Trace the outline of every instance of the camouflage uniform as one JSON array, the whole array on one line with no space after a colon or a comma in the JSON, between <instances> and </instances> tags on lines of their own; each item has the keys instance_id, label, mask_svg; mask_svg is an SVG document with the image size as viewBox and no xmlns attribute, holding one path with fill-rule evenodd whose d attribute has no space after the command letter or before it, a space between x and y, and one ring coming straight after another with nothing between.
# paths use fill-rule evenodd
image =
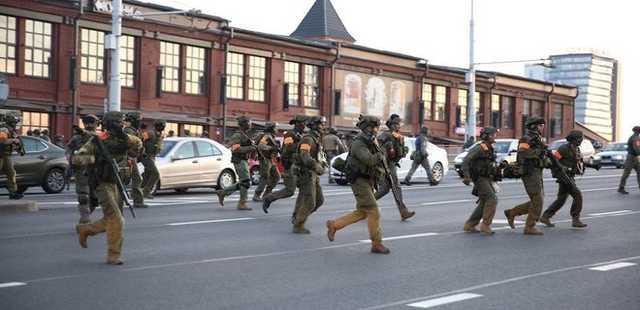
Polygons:
<instances>
[{"instance_id":1,"label":"camouflage uniform","mask_svg":"<svg viewBox=\"0 0 640 310\"><path fill-rule=\"evenodd\" d=\"M95 115L86 115L82 119L85 128L83 129L76 127L75 132L66 147L68 153L72 162L75 181L75 190L77 195L78 205L78 210L80 215L79 224L90 223L90 214L99 204L96 192L94 175L90 173L94 170L93 165L75 165L73 159L74 153L87 143L92 138L96 135L96 128L99 120Z\"/></svg>"},{"instance_id":2,"label":"camouflage uniform","mask_svg":"<svg viewBox=\"0 0 640 310\"><path fill-rule=\"evenodd\" d=\"M429 155L427 151L428 141L428 130L425 126L421 130L420 135L416 138L415 143L416 148L411 157L413 161L412 166L407 174L403 183L411 186L411 178L415 172L420 166L424 168L427 174L429 181L431 185L435 185L433 179L431 167L428 159Z\"/></svg>"},{"instance_id":3,"label":"camouflage uniform","mask_svg":"<svg viewBox=\"0 0 640 310\"><path fill-rule=\"evenodd\" d=\"M138 168L138 158L140 158L142 154L137 154L139 155L129 158L129 163L132 169L131 176L130 184L131 190L131 194L134 203L134 207L139 208L146 208L149 206L144 203L142 188L143 180ZM125 122L130 124L124 128L124 132L129 135L132 135L139 138L139 139L143 139L139 129L140 123L140 114L136 112L131 112L133 113L128 113L125 117Z\"/></svg>"},{"instance_id":4,"label":"camouflage uniform","mask_svg":"<svg viewBox=\"0 0 640 310\"><path fill-rule=\"evenodd\" d=\"M237 118L240 130L233 134L229 141L229 143L232 153L232 161L239 179L237 183L231 186L216 191L221 205L224 205L224 201L225 197L230 195L236 191L240 190L240 199L237 206L238 210L252 210L246 204L248 196L248 189L250 188L251 184L248 160L251 154L255 153L257 149L253 142L247 133L249 130L251 125L249 119L243 116Z\"/></svg>"},{"instance_id":5,"label":"camouflage uniform","mask_svg":"<svg viewBox=\"0 0 640 310\"><path fill-rule=\"evenodd\" d=\"M330 241L334 240L337 231L349 225L353 224L362 220L367 219L369 234L372 244L371 253L387 254L391 251L382 245L382 229L380 223L380 213L376 199L374 194L374 190L381 174L380 167L385 159L385 155L377 152L375 144L375 136L380 124L379 118L372 116L361 116L358 126L362 131L354 140L350 148L345 170L350 181L352 190L356 199L356 210L352 212L334 220L329 220L326 224L328 229L327 234Z\"/></svg>"},{"instance_id":6,"label":"camouflage uniform","mask_svg":"<svg viewBox=\"0 0 640 310\"><path fill-rule=\"evenodd\" d=\"M283 176L284 188L263 197L263 211L267 214L271 203L277 200L294 196L297 185L297 172L298 168L297 164L298 158L298 146L304 132L306 117L304 116L298 116L289 122L294 127L292 131L285 132L282 149L281 158L285 171Z\"/></svg>"},{"instance_id":7,"label":"camouflage uniform","mask_svg":"<svg viewBox=\"0 0 640 310\"><path fill-rule=\"evenodd\" d=\"M141 151L142 143L137 137L125 134L122 128L123 115L119 112L108 112L103 119L103 128L107 130L99 135L90 139L83 147L74 154L74 163L80 165L93 165L93 173L96 177L97 184L96 193L103 212L103 218L88 224L80 224L76 226L80 244L83 248L87 248L87 237L106 232L108 249L107 264L118 265L122 264L120 258L122 250L124 219L122 215L122 198L117 186L116 179L107 160L107 156L99 150L97 138L101 141L107 151L118 164L120 173L128 174L130 172L127 157L137 154Z\"/></svg>"},{"instance_id":8,"label":"camouflage uniform","mask_svg":"<svg viewBox=\"0 0 640 310\"><path fill-rule=\"evenodd\" d=\"M619 184L618 192L623 194L627 194L629 193L625 190L626 182L631 172L631 170L635 170L638 182L638 186L640 187L640 125L633 128L634 134L628 139L627 146L627 152L628 152L624 166L624 171Z\"/></svg>"},{"instance_id":9,"label":"camouflage uniform","mask_svg":"<svg viewBox=\"0 0 640 310\"><path fill-rule=\"evenodd\" d=\"M545 151L547 147L542 140L541 133L537 128L538 125L545 125L544 119L536 117L532 117L526 122L527 132L519 141L517 160L518 164L522 170L522 180L530 200L513 208L504 211L510 226L515 229L514 220L515 216L528 214L525 225L524 234L539 235L543 234L541 231L537 230L535 226L540 217L542 210L544 197L543 174L543 169L549 166L548 159L545 159Z\"/></svg>"},{"instance_id":10,"label":"camouflage uniform","mask_svg":"<svg viewBox=\"0 0 640 310\"><path fill-rule=\"evenodd\" d=\"M269 195L277 184L280 178L280 174L274 160L279 152L279 150L274 137L275 129L275 124L270 122L266 124L265 132L257 138L257 151L258 149L259 160L260 182L255 191L253 199L255 201L262 201L263 190L265 196Z\"/></svg>"},{"instance_id":11,"label":"camouflage uniform","mask_svg":"<svg viewBox=\"0 0 640 310\"><path fill-rule=\"evenodd\" d=\"M141 161L144 167L143 180L142 184L143 190L143 196L147 198L152 198L152 192L157 185L160 177L159 172L155 163L155 158L161 150L164 137L162 133L165 127L166 123L164 120L156 120L154 123L154 129L150 131L145 131L143 134L143 138L144 154Z\"/></svg>"},{"instance_id":12,"label":"camouflage uniform","mask_svg":"<svg viewBox=\"0 0 640 310\"><path fill-rule=\"evenodd\" d=\"M394 113L386 123L389 130L378 135L377 140L385 154L388 164L391 176L398 185L397 167L398 168L400 160L406 156L408 149L404 143L404 138L399 131L401 120L399 116ZM376 201L388 194L392 187L387 178L381 178L378 190L375 194ZM415 215L415 211L409 211L407 207L403 204L397 204L397 206L403 221ZM400 187L398 187L401 201L402 199L402 192Z\"/></svg>"},{"instance_id":13,"label":"camouflage uniform","mask_svg":"<svg viewBox=\"0 0 640 310\"><path fill-rule=\"evenodd\" d=\"M20 120L19 117L8 113L6 114L0 114L0 170L7 176L7 189L9 192L9 199L21 199L24 195L17 192L18 190L16 179L16 172L11 157L13 150L17 148L21 156L24 155L24 150L19 139L15 129Z\"/></svg>"}]
</instances>

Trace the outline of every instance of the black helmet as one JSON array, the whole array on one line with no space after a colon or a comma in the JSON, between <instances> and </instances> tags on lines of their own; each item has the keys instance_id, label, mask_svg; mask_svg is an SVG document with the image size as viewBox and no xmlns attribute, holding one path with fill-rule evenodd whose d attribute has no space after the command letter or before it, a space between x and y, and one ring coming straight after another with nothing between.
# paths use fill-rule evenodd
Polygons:
<instances>
[{"instance_id":1,"label":"black helmet","mask_svg":"<svg viewBox=\"0 0 640 310\"><path fill-rule=\"evenodd\" d=\"M87 114L89 115L82 116L81 119L83 123L85 125L89 123L92 124L96 124L99 122L99 118L96 115L92 114Z\"/></svg>"},{"instance_id":2,"label":"black helmet","mask_svg":"<svg viewBox=\"0 0 640 310\"><path fill-rule=\"evenodd\" d=\"M309 127L326 122L326 118L322 116L312 116L307 118L306 125Z\"/></svg>"},{"instance_id":3,"label":"black helmet","mask_svg":"<svg viewBox=\"0 0 640 310\"><path fill-rule=\"evenodd\" d=\"M380 119L378 117L369 115L361 115L357 124L356 125L359 129L363 130L370 127L379 127L381 123Z\"/></svg>"},{"instance_id":4,"label":"black helmet","mask_svg":"<svg viewBox=\"0 0 640 310\"><path fill-rule=\"evenodd\" d=\"M491 135L496 134L497 134L498 130L496 128L492 127L485 127L481 130L480 135L480 139L483 140L488 140Z\"/></svg>"},{"instance_id":5,"label":"black helmet","mask_svg":"<svg viewBox=\"0 0 640 310\"><path fill-rule=\"evenodd\" d=\"M239 126L249 126L251 121L248 117L244 116L240 116L236 118Z\"/></svg>"},{"instance_id":6,"label":"black helmet","mask_svg":"<svg viewBox=\"0 0 640 310\"><path fill-rule=\"evenodd\" d=\"M637 126L633 127L632 131L635 133L640 133L640 126Z\"/></svg>"},{"instance_id":7,"label":"black helmet","mask_svg":"<svg viewBox=\"0 0 640 310\"><path fill-rule=\"evenodd\" d=\"M115 111L110 111L112 112L108 112L103 116L102 121L103 125L106 130L112 130L116 129L117 130L122 128L122 123L124 119L124 117L123 113Z\"/></svg>"},{"instance_id":8,"label":"black helmet","mask_svg":"<svg viewBox=\"0 0 640 310\"><path fill-rule=\"evenodd\" d=\"M387 123L385 123L387 127L391 127L393 125L398 125L401 123L401 119L399 115L395 114L392 114L386 122Z\"/></svg>"},{"instance_id":9,"label":"black helmet","mask_svg":"<svg viewBox=\"0 0 640 310\"><path fill-rule=\"evenodd\" d=\"M266 122L265 125L264 131L267 132L275 132L276 124L277 123L271 122Z\"/></svg>"},{"instance_id":10,"label":"black helmet","mask_svg":"<svg viewBox=\"0 0 640 310\"><path fill-rule=\"evenodd\" d=\"M20 122L20 117L16 115L10 114L8 114L4 116L5 121L9 126L14 127Z\"/></svg>"},{"instance_id":11,"label":"black helmet","mask_svg":"<svg viewBox=\"0 0 640 310\"><path fill-rule=\"evenodd\" d=\"M290 126L291 125L302 124L306 123L307 119L307 117L303 115L298 115L289 121Z\"/></svg>"},{"instance_id":12,"label":"black helmet","mask_svg":"<svg viewBox=\"0 0 640 310\"><path fill-rule=\"evenodd\" d=\"M584 136L582 132L578 130L573 130L566 136L566 140L569 141L582 141Z\"/></svg>"},{"instance_id":13,"label":"black helmet","mask_svg":"<svg viewBox=\"0 0 640 310\"><path fill-rule=\"evenodd\" d=\"M528 118L524 125L528 128L531 128L538 125L542 124L546 124L545 120L543 118L534 116L529 118Z\"/></svg>"},{"instance_id":14,"label":"black helmet","mask_svg":"<svg viewBox=\"0 0 640 310\"><path fill-rule=\"evenodd\" d=\"M154 128L159 131L163 131L165 129L166 125L166 121L161 119L159 119L154 121Z\"/></svg>"},{"instance_id":15,"label":"black helmet","mask_svg":"<svg viewBox=\"0 0 640 310\"><path fill-rule=\"evenodd\" d=\"M139 112L130 112L125 114L125 121L130 122L132 127L137 128L139 128L140 125L141 115Z\"/></svg>"}]
</instances>

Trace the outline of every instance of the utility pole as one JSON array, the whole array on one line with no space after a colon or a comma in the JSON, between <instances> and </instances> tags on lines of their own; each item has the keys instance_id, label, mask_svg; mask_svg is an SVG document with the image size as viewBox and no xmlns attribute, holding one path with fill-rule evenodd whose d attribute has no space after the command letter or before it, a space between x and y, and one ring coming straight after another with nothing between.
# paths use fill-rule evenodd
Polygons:
<instances>
[{"instance_id":1,"label":"utility pole","mask_svg":"<svg viewBox=\"0 0 640 310\"><path fill-rule=\"evenodd\" d=\"M122 0L112 0L112 31L107 40L108 44L107 48L110 49L110 71L108 99L108 110L105 112L112 111L121 111L121 98L120 75L119 64L120 66L120 41L122 26Z\"/></svg>"},{"instance_id":2,"label":"utility pole","mask_svg":"<svg viewBox=\"0 0 640 310\"><path fill-rule=\"evenodd\" d=\"M471 0L470 34L469 44L470 48L469 57L469 70L467 76L467 81L469 84L468 94L467 113L467 122L466 120L467 127L465 131L465 141L467 142L471 139L475 140L476 124L475 94L476 88L476 75L475 71L474 48L474 0Z\"/></svg>"}]
</instances>

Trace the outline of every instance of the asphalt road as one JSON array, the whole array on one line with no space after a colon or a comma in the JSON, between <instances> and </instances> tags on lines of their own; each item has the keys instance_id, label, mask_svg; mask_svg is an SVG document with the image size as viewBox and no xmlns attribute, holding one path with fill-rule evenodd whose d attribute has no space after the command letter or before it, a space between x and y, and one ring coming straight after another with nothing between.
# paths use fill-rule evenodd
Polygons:
<instances>
[{"instance_id":1,"label":"asphalt road","mask_svg":"<svg viewBox=\"0 0 640 310\"><path fill-rule=\"evenodd\" d=\"M401 222L391 196L381 200L384 233L391 255L370 255L366 225L359 223L338 232L336 242L326 240L325 221L353 210L354 200L349 188L324 184L326 203L309 221L310 235L293 235L289 222L294 200L278 201L265 215L256 203L253 211L236 211L232 202L221 208L211 190L199 190L180 195L172 193L159 194L148 209L137 209L138 219L133 219L126 213L124 252L125 265L116 267L104 264L106 248L104 235L89 239L89 249L80 249L73 227L78 217L72 192L54 195L31 192L26 198L38 201L42 210L37 214L0 215L0 309L417 309L429 307L440 309L640 309L640 192L634 176L628 180L630 195L622 196L615 191L622 170L604 169L599 172L591 171L577 181L586 197L582 220L590 226L585 229L571 229L568 204L554 218L556 228L542 228L545 236L523 236L521 226L514 230L508 228L502 211L526 200L522 184L518 180L501 183L500 201L494 227L496 234L489 237L461 233L462 226L474 206L474 197L452 172L440 186L431 187L423 183L404 188L405 200L418 214L408 222ZM553 201L557 185L547 178L545 205Z\"/></svg>"}]
</instances>

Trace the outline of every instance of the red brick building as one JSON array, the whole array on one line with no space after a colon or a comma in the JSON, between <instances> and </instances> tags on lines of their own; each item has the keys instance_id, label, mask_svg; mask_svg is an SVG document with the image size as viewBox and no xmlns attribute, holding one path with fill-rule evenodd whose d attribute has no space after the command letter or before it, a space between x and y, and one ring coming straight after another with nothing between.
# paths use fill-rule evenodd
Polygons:
<instances>
[{"instance_id":1,"label":"red brick building","mask_svg":"<svg viewBox=\"0 0 640 310\"><path fill-rule=\"evenodd\" d=\"M170 121L168 128L180 133L187 129L195 135L207 129L215 138L221 138L223 126L233 127L237 115L247 115L258 121L272 120L285 125L292 116L299 114L326 116L332 126L351 130L358 115L364 113L386 117L394 112L405 118L404 132L416 132L422 124L429 127L434 137L444 143L459 143L466 112L466 96L468 84L464 82L464 69L433 65L420 58L358 46L348 33L328 0L318 0L291 36L267 34L231 27L225 18L201 14L194 16L170 15L136 18L139 13L171 11L175 9L136 1L124 0L125 10L132 17L124 19L121 45L122 111L142 111L145 123L160 118ZM81 115L103 112L106 98L109 55L104 48L105 35L109 33L111 20L109 0L94 0L81 10L76 1L60 0L1 0L0 5L0 72L9 75L10 97L2 108L20 109L23 113L23 129L48 128L51 133L68 136ZM564 136L574 125L574 99L578 91L574 88L493 72L479 72L477 78L478 126L491 125L501 128L500 137L516 137L522 135L523 121L528 114L542 116L549 121L548 139Z\"/></svg>"}]
</instances>

